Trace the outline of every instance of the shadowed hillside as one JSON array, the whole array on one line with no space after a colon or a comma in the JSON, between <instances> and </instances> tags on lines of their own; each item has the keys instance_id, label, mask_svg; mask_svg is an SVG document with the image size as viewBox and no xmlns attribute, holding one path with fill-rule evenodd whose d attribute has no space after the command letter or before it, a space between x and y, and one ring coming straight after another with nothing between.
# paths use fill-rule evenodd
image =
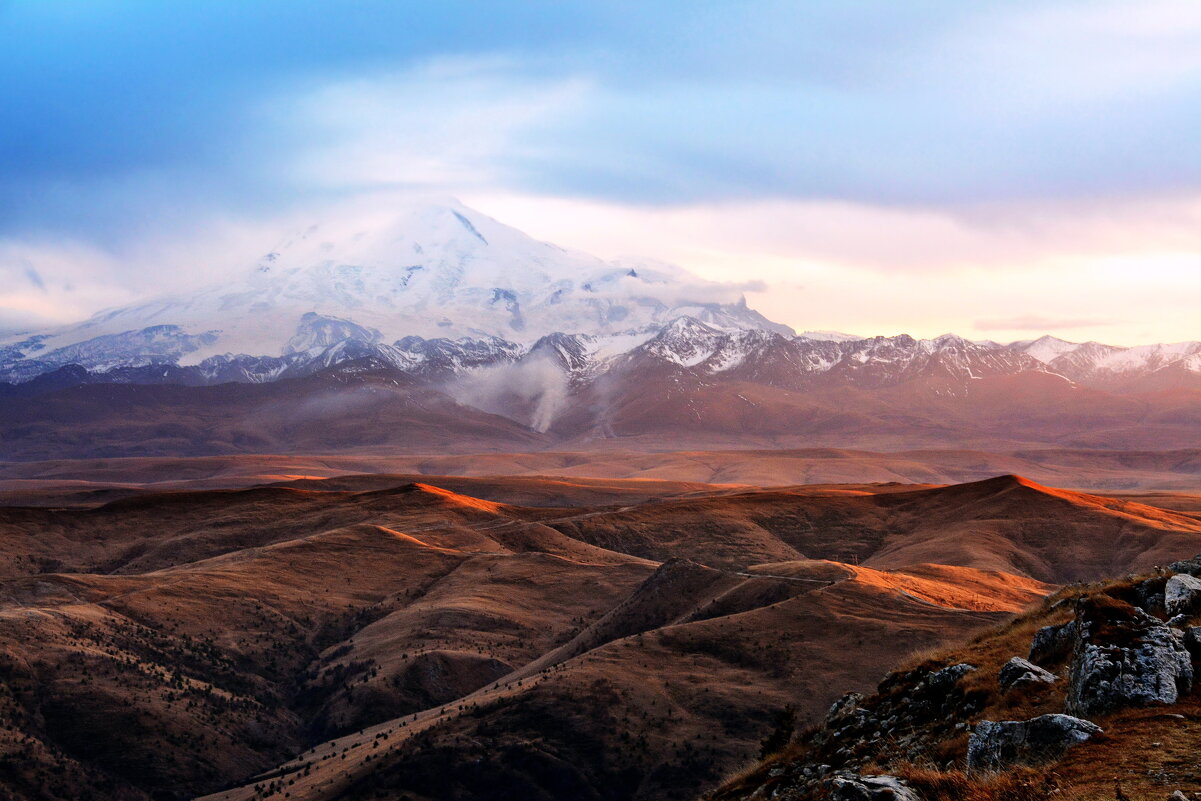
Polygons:
<instances>
[{"instance_id":1,"label":"shadowed hillside","mask_svg":"<svg viewBox=\"0 0 1201 801\"><path fill-rule=\"evenodd\" d=\"M756 754L779 708L792 706L802 721L815 719L843 688L868 688L886 666L912 652L1004 619L1083 570L1068 559L1116 575L1201 548L1201 521L1191 512L1054 490L1012 476L950 487L839 486L768 489L639 481L548 479L458 479L439 485L363 475L241 490L138 492L101 506L0 508L0 552L5 553L0 630L5 689L0 780L14 798L184 798L233 786L222 798L511 798L653 799L692 796Z\"/></svg>"}]
</instances>

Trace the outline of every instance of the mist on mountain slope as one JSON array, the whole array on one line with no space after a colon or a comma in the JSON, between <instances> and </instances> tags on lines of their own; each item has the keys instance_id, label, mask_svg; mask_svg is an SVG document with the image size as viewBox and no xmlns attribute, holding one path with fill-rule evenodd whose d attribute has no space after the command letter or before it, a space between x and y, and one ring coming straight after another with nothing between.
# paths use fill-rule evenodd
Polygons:
<instances>
[{"instance_id":1,"label":"mist on mountain slope","mask_svg":"<svg viewBox=\"0 0 1201 801\"><path fill-rule=\"evenodd\" d=\"M444 388L459 403L516 420L541 433L546 433L567 404L570 390L569 377L551 357L541 353L535 353L519 362L475 368L451 380Z\"/></svg>"}]
</instances>

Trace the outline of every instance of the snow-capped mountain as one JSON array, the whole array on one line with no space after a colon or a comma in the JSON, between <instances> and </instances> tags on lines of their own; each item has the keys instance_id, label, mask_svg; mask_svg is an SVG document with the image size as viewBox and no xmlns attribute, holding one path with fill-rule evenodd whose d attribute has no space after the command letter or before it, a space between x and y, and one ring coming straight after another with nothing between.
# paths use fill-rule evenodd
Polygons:
<instances>
[{"instance_id":1,"label":"snow-capped mountain","mask_svg":"<svg viewBox=\"0 0 1201 801\"><path fill-rule=\"evenodd\" d=\"M314 225L288 239L245 270L240 279L103 312L80 324L0 341L0 372L17 379L71 363L94 370L166 362L187 366L240 355L286 359L301 352L313 356L342 341L392 348L405 338L485 340L492 337L527 345L550 333L563 332L602 336L650 333L673 319L687 315L719 329L752 328L792 333L748 308L735 293L669 266L638 267L608 262L542 242L452 201L403 209L388 224L360 229L344 225Z\"/></svg>"},{"instance_id":2,"label":"snow-capped mountain","mask_svg":"<svg viewBox=\"0 0 1201 801\"><path fill-rule=\"evenodd\" d=\"M691 398L679 414L694 414L704 394L722 386L747 403L740 386L792 393L884 390L908 385L924 398L972 398L1005 377L1026 377L1057 393L1063 386L1127 393L1201 387L1201 342L1127 348L1046 338L1014 343L974 342L949 334L932 339L857 336L829 331L800 333L764 318L723 285L702 281L671 265L604 261L538 241L455 202L402 208L387 224L375 226L314 225L283 242L233 281L104 312L77 325L0 340L0 393L33 394L79 384L264 384L334 371L348 375L383 370L443 393L464 406L503 416L541 432L552 430L568 411L579 431L606 419L613 404L651 405L655 397Z\"/></svg>"},{"instance_id":3,"label":"snow-capped mountain","mask_svg":"<svg viewBox=\"0 0 1201 801\"><path fill-rule=\"evenodd\" d=\"M624 356L625 370L633 365L658 366L705 381L737 381L798 390L840 387L886 387L917 380L935 388L957 388L984 377L1046 371L1042 364L1028 355L1008 348L975 344L952 334L921 341L905 335L840 341L812 339L803 335L794 337L763 331L720 331L686 318L664 327L657 335Z\"/></svg>"},{"instance_id":4,"label":"snow-capped mountain","mask_svg":"<svg viewBox=\"0 0 1201 801\"><path fill-rule=\"evenodd\" d=\"M1113 389L1132 388L1167 388L1193 376L1201 376L1201 342L1195 341L1127 347L1112 346L1096 342L1072 343L1050 336L1044 336L1033 341L1012 343L1011 349L1031 356L1046 366L1047 370L1081 383Z\"/></svg>"}]
</instances>

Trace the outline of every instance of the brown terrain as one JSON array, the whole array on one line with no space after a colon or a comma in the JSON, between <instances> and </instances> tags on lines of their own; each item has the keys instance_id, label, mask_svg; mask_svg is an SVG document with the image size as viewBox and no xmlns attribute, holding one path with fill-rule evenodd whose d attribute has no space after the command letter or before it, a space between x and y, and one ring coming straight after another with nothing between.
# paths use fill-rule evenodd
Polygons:
<instances>
[{"instance_id":1,"label":"brown terrain","mask_svg":"<svg viewBox=\"0 0 1201 801\"><path fill-rule=\"evenodd\" d=\"M635 450L613 447L574 451L490 451L460 454L434 450L415 452L379 447L346 452L298 454L231 454L187 457L167 456L109 457L0 462L0 503L19 505L93 504L153 489L233 489L271 483L340 477L364 486L362 474L381 474L373 486L388 486L405 481L428 481L447 486L458 477L521 476L547 504L546 488L563 484L562 504L611 503L680 493L709 484L733 488L835 484L946 484L976 481L1001 474L1022 474L1044 485L1140 496L1145 493L1201 497L1201 449L1138 451L1043 449L1006 452L949 449L887 452L826 448L790 450ZM506 479L506 493L519 486Z\"/></svg>"},{"instance_id":2,"label":"brown terrain","mask_svg":"<svg viewBox=\"0 0 1201 801\"><path fill-rule=\"evenodd\" d=\"M154 459L42 464L6 485L10 506L0 508L3 577L0 613L0 787L11 798L184 798L216 792L220 798L650 799L694 797L755 757L781 709L791 705L802 723L816 719L843 691L867 688L903 656L1005 620L1065 582L1142 570L1201 550L1201 516L1194 495L1153 492L1122 498L1056 490L1011 475L960 485L847 484L772 488L649 479L353 475L352 464L285 458L248 462L223 458L181 462L165 482ZM249 481L269 476L276 484L242 489L170 488L169 484ZM306 467L321 465L337 477L310 478Z\"/></svg>"},{"instance_id":3,"label":"brown terrain","mask_svg":"<svg viewBox=\"0 0 1201 801\"><path fill-rule=\"evenodd\" d=\"M1013 656L1026 656L1036 631L1045 626L1067 624L1081 606L1104 610L1119 643L1140 587L1162 586L1171 571L1162 570L1119 579L1065 587L1013 619L956 644L913 655L884 677L863 705L869 709L880 704L909 715L903 735L911 745L898 747L890 738L877 736L878 719L866 715L863 728L835 733L845 719L826 720L705 796L706 801L746 801L768 797L812 801L831 797L829 787L809 777L818 763L845 770L835 752L840 750L847 762L863 769L863 775L895 775L903 780L925 801L1123 801L1153 801L1195 798L1201 791L1201 773L1196 756L1201 744L1201 693L1195 684L1170 704L1132 704L1088 716L1103 727L1103 734L1061 754L986 770L966 770L967 731L983 720L1023 721L1042 715L1064 713L1071 651L1041 657L1043 665L1061 676L1056 682L1032 688L1002 688L997 681L1002 668ZM945 690L953 708L931 716L929 700L914 696L915 679L943 667L963 664L974 666L954 690ZM1201 616L1189 613L1187 624L1195 626Z\"/></svg>"},{"instance_id":4,"label":"brown terrain","mask_svg":"<svg viewBox=\"0 0 1201 801\"><path fill-rule=\"evenodd\" d=\"M1184 385L1125 392L1079 383L1008 353L1002 365L968 362L956 368L935 358L918 370L895 353L882 361L849 359L848 367L817 382L786 360L761 372L718 374L688 369L652 354L654 341L622 357L596 378L574 377L567 397L545 421L535 413L543 397L474 399L456 375L418 377L369 359L350 360L307 376L264 383L225 383L206 386L166 383L112 383L114 376L47 375L21 384L0 383L0 459L26 461L71 458L208 456L259 453L446 453L610 450L655 451L836 447L888 452L935 448L1006 453L1034 450L1165 451L1196 442L1201 428L1201 389L1193 372Z\"/></svg>"}]
</instances>

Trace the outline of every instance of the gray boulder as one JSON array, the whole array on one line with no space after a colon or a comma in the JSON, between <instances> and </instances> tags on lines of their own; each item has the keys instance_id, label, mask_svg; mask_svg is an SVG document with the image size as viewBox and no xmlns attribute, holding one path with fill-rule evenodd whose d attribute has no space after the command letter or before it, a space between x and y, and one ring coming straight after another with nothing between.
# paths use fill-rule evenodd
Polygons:
<instances>
[{"instance_id":1,"label":"gray boulder","mask_svg":"<svg viewBox=\"0 0 1201 801\"><path fill-rule=\"evenodd\" d=\"M1134 598L1131 603L1146 612L1155 616L1159 616L1165 613L1164 598L1164 591L1167 577L1163 575L1157 575L1137 583L1133 586Z\"/></svg>"},{"instance_id":2,"label":"gray boulder","mask_svg":"<svg viewBox=\"0 0 1201 801\"><path fill-rule=\"evenodd\" d=\"M1040 628L1035 634L1028 657L1029 661L1041 666L1051 665L1064 661L1071 655L1075 645L1076 627L1076 620L1059 625Z\"/></svg>"},{"instance_id":3,"label":"gray boulder","mask_svg":"<svg viewBox=\"0 0 1201 801\"><path fill-rule=\"evenodd\" d=\"M1061 714L1050 714L1023 721L979 721L969 738L968 749L968 767L970 771L1000 770L1015 764L1036 764L1058 758L1070 747L1086 741L1103 730L1097 725L1073 716Z\"/></svg>"},{"instance_id":4,"label":"gray boulder","mask_svg":"<svg viewBox=\"0 0 1201 801\"><path fill-rule=\"evenodd\" d=\"M834 778L830 785L830 798L834 801L922 801L909 786L895 777L886 775L862 776L855 774L844 774Z\"/></svg>"},{"instance_id":5,"label":"gray boulder","mask_svg":"<svg viewBox=\"0 0 1201 801\"><path fill-rule=\"evenodd\" d=\"M1192 626L1184 629L1183 643L1186 649L1190 654L1194 660L1201 660L1201 626Z\"/></svg>"},{"instance_id":6,"label":"gray boulder","mask_svg":"<svg viewBox=\"0 0 1201 801\"><path fill-rule=\"evenodd\" d=\"M1191 559L1183 560L1172 563L1168 566L1168 570L1173 573L1182 574L1180 573L1196 576L1201 576L1201 553Z\"/></svg>"},{"instance_id":7,"label":"gray boulder","mask_svg":"<svg viewBox=\"0 0 1201 801\"><path fill-rule=\"evenodd\" d=\"M1082 716L1107 713L1128 707L1175 703L1180 695L1191 688L1193 673L1190 655L1165 624L1130 604L1105 596L1084 598L1078 603L1076 640L1069 680L1066 708L1070 714Z\"/></svg>"},{"instance_id":8,"label":"gray boulder","mask_svg":"<svg viewBox=\"0 0 1201 801\"><path fill-rule=\"evenodd\" d=\"M1054 684L1058 678L1052 673L1025 659L1015 656L1000 669L999 682L1002 690L1019 690L1039 685Z\"/></svg>"},{"instance_id":9,"label":"gray boulder","mask_svg":"<svg viewBox=\"0 0 1201 801\"><path fill-rule=\"evenodd\" d=\"M834 701L826 715L826 723L847 717L851 713L858 709L863 699L863 695L856 692L851 692L844 695Z\"/></svg>"},{"instance_id":10,"label":"gray boulder","mask_svg":"<svg viewBox=\"0 0 1201 801\"><path fill-rule=\"evenodd\" d=\"M1168 616L1185 615L1191 615L1201 611L1201 579L1188 574L1177 574L1167 580L1165 587L1165 608Z\"/></svg>"}]
</instances>

